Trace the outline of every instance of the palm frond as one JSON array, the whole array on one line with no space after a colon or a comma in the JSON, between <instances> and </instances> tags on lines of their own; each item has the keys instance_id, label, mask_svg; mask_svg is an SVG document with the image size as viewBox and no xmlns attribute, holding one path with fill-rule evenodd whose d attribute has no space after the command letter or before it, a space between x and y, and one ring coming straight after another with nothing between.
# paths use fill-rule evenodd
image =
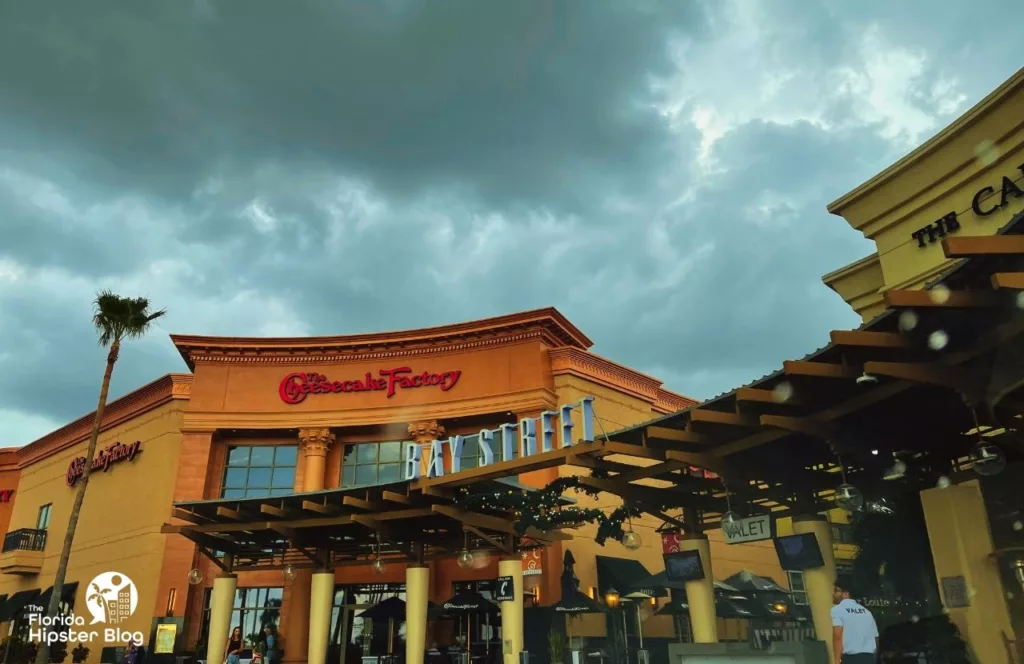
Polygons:
<instances>
[{"instance_id":1,"label":"palm frond","mask_svg":"<svg viewBox=\"0 0 1024 664\"><path fill-rule=\"evenodd\" d=\"M109 290L103 290L98 293L94 302L93 324L99 334L99 344L106 347L126 339L140 338L145 335L153 322L165 314L166 310L151 311L149 299L142 297L132 298L122 297Z\"/></svg>"}]
</instances>

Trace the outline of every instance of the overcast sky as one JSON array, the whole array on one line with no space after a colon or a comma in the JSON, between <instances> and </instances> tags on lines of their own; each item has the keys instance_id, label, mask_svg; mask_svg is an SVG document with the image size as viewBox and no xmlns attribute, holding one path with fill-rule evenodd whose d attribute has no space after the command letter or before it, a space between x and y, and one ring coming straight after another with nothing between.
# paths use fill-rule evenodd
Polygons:
<instances>
[{"instance_id":1,"label":"overcast sky","mask_svg":"<svg viewBox=\"0 0 1024 664\"><path fill-rule=\"evenodd\" d=\"M91 301L98 288L147 297L170 312L147 341L130 343L116 369L112 395L122 394L167 372L187 370L166 335L318 335L414 328L555 305L596 342L595 352L661 378L669 388L700 399L742 384L826 342L828 331L860 322L819 277L872 251L872 245L824 207L923 141L1009 77L1022 63L1018 0L291 0L62 0L8 3L0 20L0 445L22 445L93 409L104 358L90 327Z\"/></svg>"}]
</instances>

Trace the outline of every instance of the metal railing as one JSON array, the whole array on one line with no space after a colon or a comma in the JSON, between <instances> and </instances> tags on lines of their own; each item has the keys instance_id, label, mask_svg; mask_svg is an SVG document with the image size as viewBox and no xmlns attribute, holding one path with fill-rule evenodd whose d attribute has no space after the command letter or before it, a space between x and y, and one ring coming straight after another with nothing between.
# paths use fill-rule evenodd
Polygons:
<instances>
[{"instance_id":1,"label":"metal railing","mask_svg":"<svg viewBox=\"0 0 1024 664\"><path fill-rule=\"evenodd\" d=\"M47 536L47 530L43 529L19 529L6 534L3 544L2 552L17 551L41 551L45 548Z\"/></svg>"}]
</instances>

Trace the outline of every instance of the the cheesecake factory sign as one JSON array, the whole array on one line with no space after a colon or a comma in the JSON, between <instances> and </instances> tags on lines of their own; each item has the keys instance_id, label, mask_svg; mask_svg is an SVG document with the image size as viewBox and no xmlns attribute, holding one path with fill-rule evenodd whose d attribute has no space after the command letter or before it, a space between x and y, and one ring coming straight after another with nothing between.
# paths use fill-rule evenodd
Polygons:
<instances>
[{"instance_id":1,"label":"the cheesecake factory sign","mask_svg":"<svg viewBox=\"0 0 1024 664\"><path fill-rule=\"evenodd\" d=\"M141 441L136 441L128 444L116 442L100 451L92 463L92 473L109 471L112 467L122 462L131 461L141 452ZM69 465L66 472L66 482L69 487L73 487L84 474L86 466L86 456L75 458Z\"/></svg>"},{"instance_id":2,"label":"the cheesecake factory sign","mask_svg":"<svg viewBox=\"0 0 1024 664\"><path fill-rule=\"evenodd\" d=\"M279 396L283 402L294 405L304 401L311 395L320 395L342 393L383 392L387 398L391 398L399 391L423 388L433 388L446 392L455 386L461 375L460 370L414 372L412 366L379 369L376 375L368 371L362 376L338 380L334 380L323 374L311 372L297 372L286 375L279 384Z\"/></svg>"},{"instance_id":3,"label":"the cheesecake factory sign","mask_svg":"<svg viewBox=\"0 0 1024 664\"><path fill-rule=\"evenodd\" d=\"M1003 176L1000 182L982 188L975 193L972 199L970 210L978 219L983 219L1009 206L1011 202L1019 200L1024 202L1024 163L1017 168L1020 174L1012 173ZM961 229L961 215L968 211L963 212L951 211L932 223L911 233L911 238L917 241L917 247L922 248L936 242L946 235L955 233Z\"/></svg>"}]
</instances>

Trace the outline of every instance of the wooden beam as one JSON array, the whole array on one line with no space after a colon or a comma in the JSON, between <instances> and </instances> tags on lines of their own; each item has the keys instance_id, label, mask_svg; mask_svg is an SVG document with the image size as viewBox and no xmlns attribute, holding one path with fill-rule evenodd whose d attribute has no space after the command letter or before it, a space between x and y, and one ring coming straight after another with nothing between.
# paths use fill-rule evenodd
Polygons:
<instances>
[{"instance_id":1,"label":"wooden beam","mask_svg":"<svg viewBox=\"0 0 1024 664\"><path fill-rule=\"evenodd\" d=\"M646 429L647 440L660 440L693 444L708 444L714 440L705 434L698 433L686 430L681 430L660 426L648 426Z\"/></svg>"},{"instance_id":2,"label":"wooden beam","mask_svg":"<svg viewBox=\"0 0 1024 664\"><path fill-rule=\"evenodd\" d=\"M339 510L333 506L329 506L311 501L303 500L301 504L302 509L306 511L327 515L336 515Z\"/></svg>"},{"instance_id":3,"label":"wooden beam","mask_svg":"<svg viewBox=\"0 0 1024 664\"><path fill-rule=\"evenodd\" d=\"M793 395L784 401L781 400L775 390L752 388L738 388L735 392L737 402L763 403L791 406L802 406L806 405L798 396Z\"/></svg>"},{"instance_id":4,"label":"wooden beam","mask_svg":"<svg viewBox=\"0 0 1024 664\"><path fill-rule=\"evenodd\" d=\"M178 530L178 533L197 544L213 551L235 552L239 549L236 544L230 540L201 532L194 529L185 527Z\"/></svg>"},{"instance_id":5,"label":"wooden beam","mask_svg":"<svg viewBox=\"0 0 1024 664\"><path fill-rule=\"evenodd\" d=\"M474 534L487 542L492 546L508 554L514 553L512 549L506 546L506 544L498 539L494 538L483 532L473 525L464 525L464 529Z\"/></svg>"},{"instance_id":6,"label":"wooden beam","mask_svg":"<svg viewBox=\"0 0 1024 664\"><path fill-rule=\"evenodd\" d=\"M343 505L349 506L369 511L380 511L386 508L382 506L353 496L343 496L342 501Z\"/></svg>"},{"instance_id":7,"label":"wooden beam","mask_svg":"<svg viewBox=\"0 0 1024 664\"><path fill-rule=\"evenodd\" d=\"M614 476L614 479L626 482L630 482L642 479L656 478L660 475L664 475L678 470L688 468L691 464L678 460L674 459L648 466L640 467L634 467L629 470L620 473ZM708 458L708 455L703 455L703 458Z\"/></svg>"},{"instance_id":8,"label":"wooden beam","mask_svg":"<svg viewBox=\"0 0 1024 664\"><path fill-rule=\"evenodd\" d=\"M388 490L384 490L381 495L383 500L404 505L412 505L413 503L409 497L403 494Z\"/></svg>"},{"instance_id":9,"label":"wooden beam","mask_svg":"<svg viewBox=\"0 0 1024 664\"><path fill-rule=\"evenodd\" d=\"M697 408L690 411L689 415L692 422L697 423L704 423L753 428L758 427L758 422L755 416L732 413L701 408Z\"/></svg>"},{"instance_id":10,"label":"wooden beam","mask_svg":"<svg viewBox=\"0 0 1024 664\"><path fill-rule=\"evenodd\" d=\"M172 517L193 523L208 522L213 520L209 517L196 513L196 512L175 507L172 510Z\"/></svg>"},{"instance_id":11,"label":"wooden beam","mask_svg":"<svg viewBox=\"0 0 1024 664\"><path fill-rule=\"evenodd\" d=\"M235 510L222 506L218 506L216 509L216 514L223 517L232 519L237 521L241 521L244 517L239 511Z\"/></svg>"},{"instance_id":12,"label":"wooden beam","mask_svg":"<svg viewBox=\"0 0 1024 664\"><path fill-rule=\"evenodd\" d=\"M626 472L633 470L637 466L615 462L605 460L588 456L572 455L566 458L566 464L569 465L619 473Z\"/></svg>"},{"instance_id":13,"label":"wooden beam","mask_svg":"<svg viewBox=\"0 0 1024 664\"><path fill-rule=\"evenodd\" d=\"M296 531L292 528L278 524L270 521L267 525L269 529L282 535L292 541L296 538Z\"/></svg>"},{"instance_id":14,"label":"wooden beam","mask_svg":"<svg viewBox=\"0 0 1024 664\"><path fill-rule=\"evenodd\" d=\"M662 461L666 460L665 451L621 442L611 441L603 444L602 448L592 454L598 458L611 455L620 455L657 460Z\"/></svg>"},{"instance_id":15,"label":"wooden beam","mask_svg":"<svg viewBox=\"0 0 1024 664\"><path fill-rule=\"evenodd\" d=\"M930 363L908 363L871 361L865 363L864 371L869 374L892 377L917 383L922 383L944 387L959 391L966 386L967 381L962 371L949 366Z\"/></svg>"},{"instance_id":16,"label":"wooden beam","mask_svg":"<svg viewBox=\"0 0 1024 664\"><path fill-rule=\"evenodd\" d=\"M837 330L830 333L831 342L836 345L845 346L875 348L911 348L912 345L909 338L897 332L881 332L858 330Z\"/></svg>"},{"instance_id":17,"label":"wooden beam","mask_svg":"<svg viewBox=\"0 0 1024 664\"><path fill-rule=\"evenodd\" d=\"M294 514L288 511L278 507L267 504L262 504L260 507L260 513L282 518L294 517Z\"/></svg>"},{"instance_id":18,"label":"wooden beam","mask_svg":"<svg viewBox=\"0 0 1024 664\"><path fill-rule=\"evenodd\" d=\"M992 236L969 236L944 238L941 244L946 258L963 258L984 255L1009 255L1024 254L1024 236L1018 235L996 235Z\"/></svg>"},{"instance_id":19,"label":"wooden beam","mask_svg":"<svg viewBox=\"0 0 1024 664\"><path fill-rule=\"evenodd\" d=\"M770 415L762 415L759 420L763 426L777 428L826 440L833 438L836 434L834 428L827 424L810 417L801 418Z\"/></svg>"},{"instance_id":20,"label":"wooden beam","mask_svg":"<svg viewBox=\"0 0 1024 664\"><path fill-rule=\"evenodd\" d=\"M944 308L951 309L974 308L990 308L999 305L999 297L993 291L969 291L943 290L892 290L888 291L883 295L888 308Z\"/></svg>"},{"instance_id":21,"label":"wooden beam","mask_svg":"<svg viewBox=\"0 0 1024 664\"><path fill-rule=\"evenodd\" d=\"M498 517L471 512L449 506L435 505L430 509L436 513L450 518L464 524L508 534L516 534L514 522ZM568 541L572 539L571 535L554 531L542 532L534 528L529 528L524 536L533 538L554 541Z\"/></svg>"},{"instance_id":22,"label":"wooden beam","mask_svg":"<svg viewBox=\"0 0 1024 664\"><path fill-rule=\"evenodd\" d=\"M793 360L783 362L783 370L785 374L793 376L801 376L844 379L856 379L862 372L857 368L846 365L811 361Z\"/></svg>"},{"instance_id":23,"label":"wooden beam","mask_svg":"<svg viewBox=\"0 0 1024 664\"><path fill-rule=\"evenodd\" d=\"M729 471L728 464L724 463L719 455L708 453L695 453L676 450L666 450L666 459L678 462L687 466L694 466L708 470L720 474L725 474Z\"/></svg>"},{"instance_id":24,"label":"wooden beam","mask_svg":"<svg viewBox=\"0 0 1024 664\"><path fill-rule=\"evenodd\" d=\"M994 289L1024 289L1024 272L1003 272L991 274L991 284Z\"/></svg>"}]
</instances>

